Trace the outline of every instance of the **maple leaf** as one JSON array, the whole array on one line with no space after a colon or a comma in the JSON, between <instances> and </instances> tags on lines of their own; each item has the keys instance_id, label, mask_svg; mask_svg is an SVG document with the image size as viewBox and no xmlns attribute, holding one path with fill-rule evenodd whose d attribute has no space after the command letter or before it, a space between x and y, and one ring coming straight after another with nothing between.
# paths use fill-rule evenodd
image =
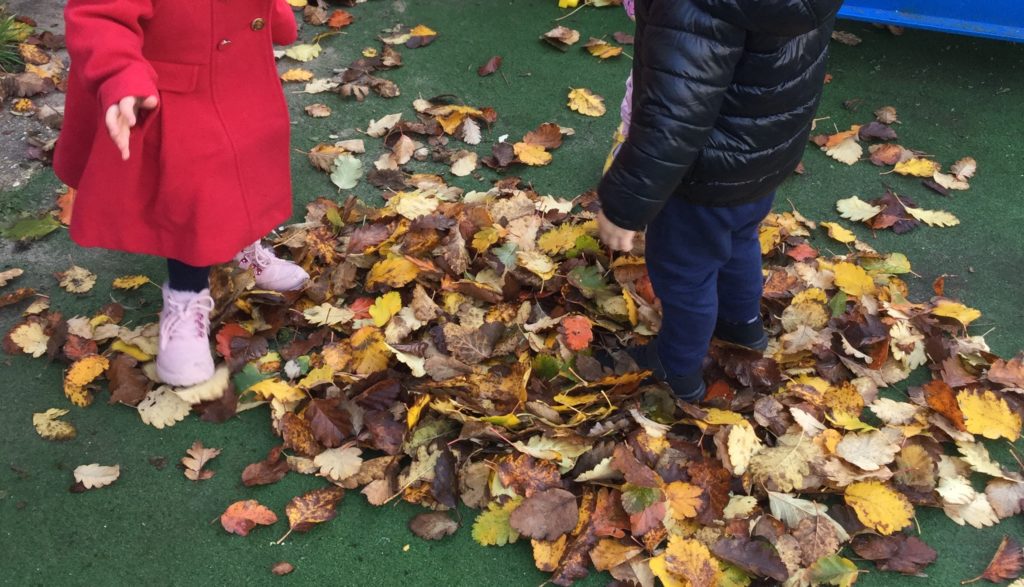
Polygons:
<instances>
[{"instance_id":1,"label":"maple leaf","mask_svg":"<svg viewBox=\"0 0 1024 587\"><path fill-rule=\"evenodd\" d=\"M523 500L517 497L500 504L496 502L488 503L487 510L480 513L474 522L472 532L473 539L478 543L484 546L501 546L518 541L519 533L510 524L510 516Z\"/></svg>"},{"instance_id":2,"label":"maple leaf","mask_svg":"<svg viewBox=\"0 0 1024 587\"><path fill-rule=\"evenodd\" d=\"M281 543L293 532L309 532L315 525L332 520L337 514L336 508L344 496L344 489L333 486L313 490L292 499L285 507L286 515L289 522L289 529L282 538L278 540L277 544Z\"/></svg>"},{"instance_id":3,"label":"maple leaf","mask_svg":"<svg viewBox=\"0 0 1024 587\"><path fill-rule=\"evenodd\" d=\"M43 413L33 413L33 425L37 433L43 438L49 440L63 441L73 439L77 435L77 431L71 423L58 419L68 414L68 409L50 408Z\"/></svg>"},{"instance_id":4,"label":"maple leaf","mask_svg":"<svg viewBox=\"0 0 1024 587\"><path fill-rule=\"evenodd\" d=\"M109 485L118 479L120 474L120 465L104 466L95 463L87 465L81 465L75 468L73 474L76 482L86 489L90 489L101 488Z\"/></svg>"},{"instance_id":5,"label":"maple leaf","mask_svg":"<svg viewBox=\"0 0 1024 587\"><path fill-rule=\"evenodd\" d=\"M213 477L216 472L209 470L204 470L204 466L211 460L216 457L221 453L221 449L210 448L204 447L200 441L196 440L193 444L187 451L187 456L181 459L181 463L185 468L184 474L190 480L195 481L206 480Z\"/></svg>"},{"instance_id":6,"label":"maple leaf","mask_svg":"<svg viewBox=\"0 0 1024 587\"><path fill-rule=\"evenodd\" d=\"M277 522L277 516L273 511L254 500L245 500L232 503L220 517L221 526L228 532L242 536L247 536L252 529L259 525L271 525Z\"/></svg>"},{"instance_id":7,"label":"maple leaf","mask_svg":"<svg viewBox=\"0 0 1024 587\"><path fill-rule=\"evenodd\" d=\"M862 523L883 535L889 535L906 527L911 523L914 511L912 506L905 496L878 481L863 481L850 484L845 490L844 497L847 504L853 508Z\"/></svg>"},{"instance_id":8,"label":"maple leaf","mask_svg":"<svg viewBox=\"0 0 1024 587\"><path fill-rule=\"evenodd\" d=\"M1024 566L1024 553L1019 542L1011 536L1004 536L995 554L983 573L973 579L961 581L961 584L972 583L982 579L995 583L1011 580L1019 577Z\"/></svg>"},{"instance_id":9,"label":"maple leaf","mask_svg":"<svg viewBox=\"0 0 1024 587\"><path fill-rule=\"evenodd\" d=\"M570 91L568 98L568 105L570 109L586 116L595 117L599 117L604 115L606 111L603 97L600 96L585 88L575 88Z\"/></svg>"}]
</instances>

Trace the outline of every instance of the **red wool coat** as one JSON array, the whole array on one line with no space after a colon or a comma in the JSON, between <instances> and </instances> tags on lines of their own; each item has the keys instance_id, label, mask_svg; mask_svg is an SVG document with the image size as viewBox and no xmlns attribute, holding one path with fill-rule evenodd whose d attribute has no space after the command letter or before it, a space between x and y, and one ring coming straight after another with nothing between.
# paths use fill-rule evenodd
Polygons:
<instances>
[{"instance_id":1,"label":"red wool coat","mask_svg":"<svg viewBox=\"0 0 1024 587\"><path fill-rule=\"evenodd\" d=\"M54 168L59 178L78 190L71 227L71 237L81 245L170 257L196 266L229 261L240 249L267 234L291 215L288 111L272 54L272 43L290 44L298 37L294 15L284 0L68 0L65 12L67 44L71 59L64 126L55 151ZM143 112L130 137L130 159L124 162L104 126L105 109L126 96L160 96L157 110Z\"/></svg>"}]
</instances>

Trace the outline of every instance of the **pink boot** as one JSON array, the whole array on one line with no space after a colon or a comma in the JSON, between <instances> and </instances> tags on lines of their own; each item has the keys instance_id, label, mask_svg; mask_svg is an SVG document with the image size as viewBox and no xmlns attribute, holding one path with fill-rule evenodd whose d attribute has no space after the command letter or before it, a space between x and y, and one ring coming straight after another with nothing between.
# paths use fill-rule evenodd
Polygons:
<instances>
[{"instance_id":1,"label":"pink boot","mask_svg":"<svg viewBox=\"0 0 1024 587\"><path fill-rule=\"evenodd\" d=\"M214 373L214 362L209 342L210 315L214 308L214 302L207 289L200 292L175 291L164 285L163 290L163 307L160 317L159 349L156 364L158 377L165 383L178 387L195 385L211 378Z\"/></svg>"},{"instance_id":2,"label":"pink boot","mask_svg":"<svg viewBox=\"0 0 1024 587\"><path fill-rule=\"evenodd\" d=\"M297 264L277 258L271 249L267 248L258 241L244 249L234 258L242 269L252 268L255 275L256 286L260 289L283 292L299 290L305 285L309 278L308 274Z\"/></svg>"}]
</instances>

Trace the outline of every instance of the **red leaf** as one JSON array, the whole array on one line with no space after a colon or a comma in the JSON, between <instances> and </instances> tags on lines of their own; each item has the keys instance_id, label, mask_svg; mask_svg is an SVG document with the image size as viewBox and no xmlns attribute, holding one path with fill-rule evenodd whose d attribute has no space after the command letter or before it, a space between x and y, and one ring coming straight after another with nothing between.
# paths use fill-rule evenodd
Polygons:
<instances>
[{"instance_id":1,"label":"red leaf","mask_svg":"<svg viewBox=\"0 0 1024 587\"><path fill-rule=\"evenodd\" d=\"M340 29L347 26L353 22L353 18L352 15L344 10L338 9L332 13L327 22L327 26L333 29Z\"/></svg>"},{"instance_id":2,"label":"red leaf","mask_svg":"<svg viewBox=\"0 0 1024 587\"><path fill-rule=\"evenodd\" d=\"M573 315L562 320L560 327L564 335L568 349L578 352L588 348L593 338L592 327L590 320L583 316L579 315Z\"/></svg>"},{"instance_id":3,"label":"red leaf","mask_svg":"<svg viewBox=\"0 0 1024 587\"><path fill-rule=\"evenodd\" d=\"M216 336L217 348L218 353L222 355L225 359L231 359L231 342L236 337L250 338L252 335L238 323L230 323L223 326L218 332Z\"/></svg>"},{"instance_id":4,"label":"red leaf","mask_svg":"<svg viewBox=\"0 0 1024 587\"><path fill-rule=\"evenodd\" d=\"M980 576L970 580L962 581L962 585L984 579L994 583L999 583L1017 578L1021 573L1022 567L1024 567L1024 553L1019 542L1011 536L1004 536L993 558L985 570Z\"/></svg>"},{"instance_id":5,"label":"red leaf","mask_svg":"<svg viewBox=\"0 0 1024 587\"><path fill-rule=\"evenodd\" d=\"M495 73L500 67L503 60L501 56L494 56L488 60L485 64L478 68L478 76L484 77Z\"/></svg>"}]
</instances>

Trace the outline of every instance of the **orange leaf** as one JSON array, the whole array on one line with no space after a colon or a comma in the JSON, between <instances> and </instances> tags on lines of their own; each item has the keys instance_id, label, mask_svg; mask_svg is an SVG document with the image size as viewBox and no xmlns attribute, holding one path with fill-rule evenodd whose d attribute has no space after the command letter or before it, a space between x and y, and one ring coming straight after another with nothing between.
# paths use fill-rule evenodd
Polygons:
<instances>
[{"instance_id":1,"label":"orange leaf","mask_svg":"<svg viewBox=\"0 0 1024 587\"><path fill-rule=\"evenodd\" d=\"M243 536L247 536L250 530L259 525L270 525L277 522L277 516L273 511L254 500L246 500L232 503L220 517L221 523L226 531Z\"/></svg>"},{"instance_id":2,"label":"orange leaf","mask_svg":"<svg viewBox=\"0 0 1024 587\"><path fill-rule=\"evenodd\" d=\"M216 336L216 349L219 354L227 360L231 360L231 351L230 346L233 338L238 337L250 338L252 335L238 323L230 323L223 326L218 332Z\"/></svg>"},{"instance_id":3,"label":"orange leaf","mask_svg":"<svg viewBox=\"0 0 1024 587\"><path fill-rule=\"evenodd\" d=\"M281 543L292 531L307 532L315 525L331 520L337 515L336 508L344 495L344 489L334 486L330 486L311 491L292 499L285 508L290 527L288 532L277 543Z\"/></svg>"},{"instance_id":4,"label":"orange leaf","mask_svg":"<svg viewBox=\"0 0 1024 587\"><path fill-rule=\"evenodd\" d=\"M964 417L950 386L941 380L934 380L923 386L926 400L929 407L949 419L954 426L959 430L966 431L966 427Z\"/></svg>"},{"instance_id":5,"label":"orange leaf","mask_svg":"<svg viewBox=\"0 0 1024 587\"><path fill-rule=\"evenodd\" d=\"M338 9L332 13L327 22L327 26L333 29L340 29L347 26L353 22L353 18L352 15L344 10Z\"/></svg>"},{"instance_id":6,"label":"orange leaf","mask_svg":"<svg viewBox=\"0 0 1024 587\"><path fill-rule=\"evenodd\" d=\"M584 316L574 315L561 320L561 329L565 337L566 343L569 349L577 352L586 349L589 345L593 338L592 326L590 320Z\"/></svg>"},{"instance_id":7,"label":"orange leaf","mask_svg":"<svg viewBox=\"0 0 1024 587\"><path fill-rule=\"evenodd\" d=\"M60 211L58 217L59 221L65 226L70 225L72 217L73 206L77 193L76 189L68 187L66 192L60 195L57 200L57 205Z\"/></svg>"}]
</instances>

